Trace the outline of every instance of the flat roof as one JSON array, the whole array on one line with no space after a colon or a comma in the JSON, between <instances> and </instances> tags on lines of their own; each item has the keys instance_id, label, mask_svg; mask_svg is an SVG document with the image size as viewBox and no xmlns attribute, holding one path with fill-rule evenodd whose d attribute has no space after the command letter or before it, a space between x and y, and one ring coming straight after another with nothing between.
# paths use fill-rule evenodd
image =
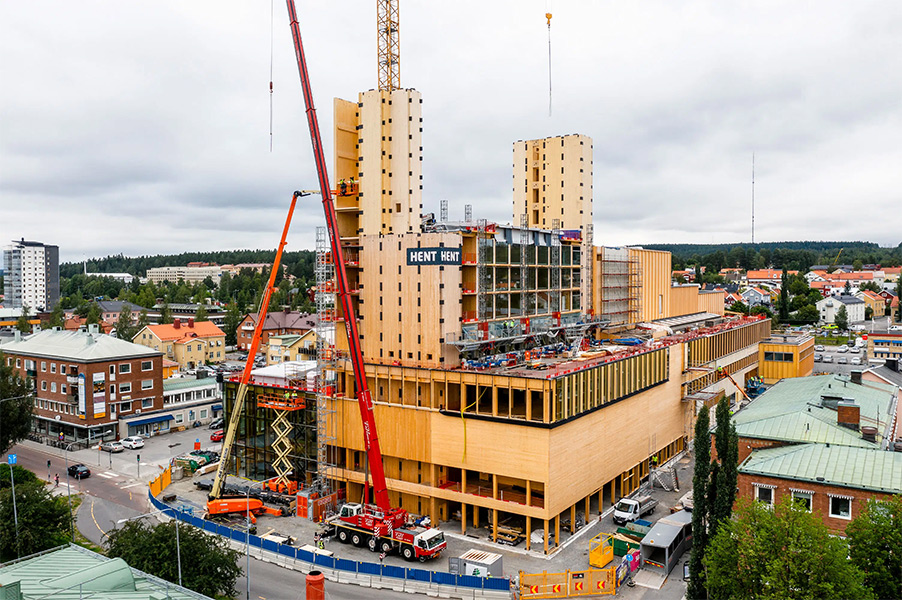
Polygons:
<instances>
[{"instance_id":1,"label":"flat roof","mask_svg":"<svg viewBox=\"0 0 902 600\"><path fill-rule=\"evenodd\" d=\"M38 332L20 340L5 340L0 345L1 352L33 357L55 358L88 362L108 361L135 358L144 358L162 356L162 353L151 348L116 338L106 334L81 331L48 330Z\"/></svg>"},{"instance_id":2,"label":"flat roof","mask_svg":"<svg viewBox=\"0 0 902 600\"><path fill-rule=\"evenodd\" d=\"M766 344L802 345L801 344L814 338L809 334L797 333L795 334L772 334L770 337L762 341L759 343Z\"/></svg>"}]
</instances>

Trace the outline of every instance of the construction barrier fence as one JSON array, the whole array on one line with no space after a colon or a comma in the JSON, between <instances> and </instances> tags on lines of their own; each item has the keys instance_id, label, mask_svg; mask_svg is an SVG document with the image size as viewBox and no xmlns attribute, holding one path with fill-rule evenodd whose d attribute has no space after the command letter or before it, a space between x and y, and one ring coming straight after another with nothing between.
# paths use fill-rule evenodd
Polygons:
<instances>
[{"instance_id":1,"label":"construction barrier fence","mask_svg":"<svg viewBox=\"0 0 902 600\"><path fill-rule=\"evenodd\" d=\"M156 496L160 495L165 488L168 487L171 482L171 467L167 467L158 477L149 482L150 492L151 497L155 498Z\"/></svg>"},{"instance_id":2,"label":"construction barrier fence","mask_svg":"<svg viewBox=\"0 0 902 600\"><path fill-rule=\"evenodd\" d=\"M261 537L195 516L189 512L166 504L156 498L152 491L165 480L167 486L171 477L168 470L151 483L151 492L149 498L151 505L168 516L208 532L283 556L315 565L342 571L373 576L388 577L456 587L509 592L510 588L510 579L501 577L483 577L382 564L342 559L263 539Z\"/></svg>"},{"instance_id":3,"label":"construction barrier fence","mask_svg":"<svg viewBox=\"0 0 902 600\"><path fill-rule=\"evenodd\" d=\"M616 569L591 569L583 571L568 571L557 573L545 573L531 574L520 572L519 583L519 596L521 600L526 600L550 598L567 598L585 596L610 595L616 594L617 584Z\"/></svg>"}]
</instances>

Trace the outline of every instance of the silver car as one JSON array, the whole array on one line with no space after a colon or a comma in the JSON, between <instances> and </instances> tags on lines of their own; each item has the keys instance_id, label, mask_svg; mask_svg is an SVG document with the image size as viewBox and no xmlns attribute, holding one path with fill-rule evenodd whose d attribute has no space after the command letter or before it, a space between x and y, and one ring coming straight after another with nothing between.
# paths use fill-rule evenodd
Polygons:
<instances>
[{"instance_id":1,"label":"silver car","mask_svg":"<svg viewBox=\"0 0 902 600\"><path fill-rule=\"evenodd\" d=\"M122 443L118 441L109 441L101 443L100 449L112 453L124 452L124 447Z\"/></svg>"}]
</instances>

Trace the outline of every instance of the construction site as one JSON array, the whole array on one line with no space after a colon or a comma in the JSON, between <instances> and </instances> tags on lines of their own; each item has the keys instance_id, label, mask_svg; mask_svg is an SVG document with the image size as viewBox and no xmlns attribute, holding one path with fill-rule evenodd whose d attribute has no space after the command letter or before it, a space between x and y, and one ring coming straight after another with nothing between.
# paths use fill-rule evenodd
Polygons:
<instances>
[{"instance_id":1,"label":"construction site","mask_svg":"<svg viewBox=\"0 0 902 600\"><path fill-rule=\"evenodd\" d=\"M317 360L251 369L260 338L257 331L244 373L225 382L224 403L228 426L211 502L225 495L221 485L228 474L266 482L267 490L294 498L289 507L300 517L317 521L340 515L337 539L412 558L437 556L443 548L432 527L545 554L555 553L563 538L639 487L653 468L679 456L690 444L696 415L725 395L738 403L746 380L758 374L758 343L770 336L770 321L762 317L725 316L723 291L708 293L693 285L672 286L670 253L634 247L607 247L593 236L593 142L587 135L563 135L512 143L511 222L489 222L467 204L460 218L451 218L447 201L423 205L421 94L400 84L397 0L379 2L379 89L364 91L354 100L334 99L332 179L327 173L297 21L289 8L326 218L316 237ZM293 199L275 265L283 247L299 191ZM273 281L261 300L262 324Z\"/></svg>"}]
</instances>

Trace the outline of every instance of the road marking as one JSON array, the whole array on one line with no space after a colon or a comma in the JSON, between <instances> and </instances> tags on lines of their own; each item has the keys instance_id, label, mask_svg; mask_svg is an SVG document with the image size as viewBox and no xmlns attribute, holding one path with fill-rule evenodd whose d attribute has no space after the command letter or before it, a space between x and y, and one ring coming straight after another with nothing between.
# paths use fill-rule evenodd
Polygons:
<instances>
[{"instance_id":1,"label":"road marking","mask_svg":"<svg viewBox=\"0 0 902 600\"><path fill-rule=\"evenodd\" d=\"M98 473L99 476L109 479L114 477L116 476L115 474L103 473Z\"/></svg>"},{"instance_id":2,"label":"road marking","mask_svg":"<svg viewBox=\"0 0 902 600\"><path fill-rule=\"evenodd\" d=\"M121 489L126 489L137 486L144 485L143 482L136 482L138 483L128 484L130 485L121 486Z\"/></svg>"},{"instance_id":3,"label":"road marking","mask_svg":"<svg viewBox=\"0 0 902 600\"><path fill-rule=\"evenodd\" d=\"M93 522L94 520L95 525L102 534L104 536L106 536L106 532L100 527L98 522L94 514L94 500L92 497L91 508L91 515Z\"/></svg>"}]
</instances>

